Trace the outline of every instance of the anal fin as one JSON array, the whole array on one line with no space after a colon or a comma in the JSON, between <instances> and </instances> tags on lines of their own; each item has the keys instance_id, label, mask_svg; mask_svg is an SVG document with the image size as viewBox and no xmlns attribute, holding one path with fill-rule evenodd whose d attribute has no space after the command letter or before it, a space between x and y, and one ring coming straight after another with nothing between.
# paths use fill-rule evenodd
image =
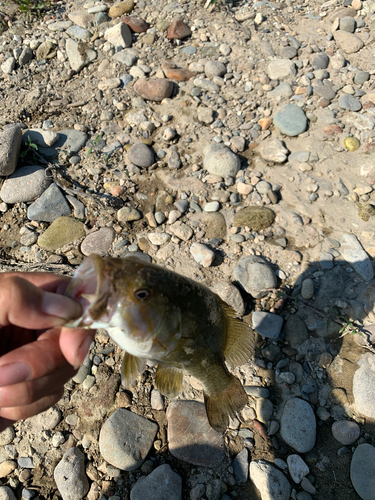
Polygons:
<instances>
[{"instance_id":1,"label":"anal fin","mask_svg":"<svg viewBox=\"0 0 375 500\"><path fill-rule=\"evenodd\" d=\"M229 424L229 417L235 418L237 412L241 411L248 402L248 397L243 387L240 382L235 376L231 375L231 380L228 386L224 389L218 392L208 393L204 392L204 400L208 419L211 426L218 432L224 432L227 428Z\"/></svg>"},{"instance_id":2,"label":"anal fin","mask_svg":"<svg viewBox=\"0 0 375 500\"><path fill-rule=\"evenodd\" d=\"M172 398L176 396L181 392L182 388L183 375L183 371L173 367L161 365L159 364L156 371L155 378L155 383L158 390L164 395Z\"/></svg>"},{"instance_id":3,"label":"anal fin","mask_svg":"<svg viewBox=\"0 0 375 500\"><path fill-rule=\"evenodd\" d=\"M144 364L143 360L130 354L125 351L122 363L121 374L121 382L123 387L126 388L130 386L139 375L139 374L143 372Z\"/></svg>"}]
</instances>

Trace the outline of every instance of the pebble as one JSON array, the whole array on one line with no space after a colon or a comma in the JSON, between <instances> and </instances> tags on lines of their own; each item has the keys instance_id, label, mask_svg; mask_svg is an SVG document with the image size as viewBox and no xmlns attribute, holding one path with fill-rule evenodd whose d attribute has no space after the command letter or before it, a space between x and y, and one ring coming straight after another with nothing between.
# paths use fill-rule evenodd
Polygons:
<instances>
[{"instance_id":1,"label":"pebble","mask_svg":"<svg viewBox=\"0 0 375 500\"><path fill-rule=\"evenodd\" d=\"M316 432L316 422L314 413L309 403L299 398L292 398L287 401L284 408L280 422L280 434L283 440L299 453L305 453L311 450L315 446Z\"/></svg>"},{"instance_id":2,"label":"pebble","mask_svg":"<svg viewBox=\"0 0 375 500\"><path fill-rule=\"evenodd\" d=\"M81 252L87 256L93 254L97 254L103 257L107 254L115 238L115 231L111 228L100 228L99 230L88 235L83 241L81 245Z\"/></svg>"},{"instance_id":3,"label":"pebble","mask_svg":"<svg viewBox=\"0 0 375 500\"><path fill-rule=\"evenodd\" d=\"M215 254L209 247L205 245L200 243L194 242L190 248L190 252L197 263L204 267L210 267L213 262L215 258Z\"/></svg>"},{"instance_id":4,"label":"pebble","mask_svg":"<svg viewBox=\"0 0 375 500\"><path fill-rule=\"evenodd\" d=\"M16 500L16 497L14 493L10 487L6 486L0 486L0 500Z\"/></svg>"},{"instance_id":5,"label":"pebble","mask_svg":"<svg viewBox=\"0 0 375 500\"><path fill-rule=\"evenodd\" d=\"M147 168L154 164L154 155L151 149L144 143L140 142L135 144L129 149L128 153L128 157L131 162L139 167Z\"/></svg>"},{"instance_id":6,"label":"pebble","mask_svg":"<svg viewBox=\"0 0 375 500\"><path fill-rule=\"evenodd\" d=\"M39 197L47 188L51 184L51 180L45 176L45 169L39 166L32 165L19 168L5 180L0 191L0 198L6 203L12 204L22 202L32 201Z\"/></svg>"},{"instance_id":7,"label":"pebble","mask_svg":"<svg viewBox=\"0 0 375 500\"><path fill-rule=\"evenodd\" d=\"M300 456L295 454L287 456L287 462L290 474L292 479L296 484L300 484L303 478L309 474L309 468Z\"/></svg>"},{"instance_id":8,"label":"pebble","mask_svg":"<svg viewBox=\"0 0 375 500\"><path fill-rule=\"evenodd\" d=\"M353 382L353 393L355 406L358 412L370 418L375 418L375 395L373 390L371 389L375 380L375 355L371 353L365 353L357 362L359 369L354 373Z\"/></svg>"},{"instance_id":9,"label":"pebble","mask_svg":"<svg viewBox=\"0 0 375 500\"><path fill-rule=\"evenodd\" d=\"M277 281L276 276L272 269L261 257L244 256L239 260L233 272L234 279L237 280L247 293L251 294L255 298L265 297L268 293L268 289L272 289L276 287ZM275 320L277 324L280 320Z\"/></svg>"},{"instance_id":10,"label":"pebble","mask_svg":"<svg viewBox=\"0 0 375 500\"><path fill-rule=\"evenodd\" d=\"M285 145L283 141L275 139L277 140L266 141L262 142L257 148L257 152L263 159L277 163L284 163L287 159L289 152Z\"/></svg>"},{"instance_id":11,"label":"pebble","mask_svg":"<svg viewBox=\"0 0 375 500\"><path fill-rule=\"evenodd\" d=\"M151 407L155 410L163 410L164 408L164 399L162 395L158 390L154 389L151 392Z\"/></svg>"},{"instance_id":12,"label":"pebble","mask_svg":"<svg viewBox=\"0 0 375 500\"><path fill-rule=\"evenodd\" d=\"M301 297L307 300L312 298L314 294L314 283L312 279L310 278L306 278L308 279L303 280L301 290Z\"/></svg>"},{"instance_id":13,"label":"pebble","mask_svg":"<svg viewBox=\"0 0 375 500\"><path fill-rule=\"evenodd\" d=\"M37 200L28 207L27 216L29 220L51 222L62 216L67 216L71 215L71 210L63 194L57 185L53 183L43 193Z\"/></svg>"},{"instance_id":14,"label":"pebble","mask_svg":"<svg viewBox=\"0 0 375 500\"><path fill-rule=\"evenodd\" d=\"M143 33L147 31L149 27L148 23L147 23L142 19L132 16L125 16L122 20L122 22L127 24L132 31L136 33Z\"/></svg>"},{"instance_id":15,"label":"pebble","mask_svg":"<svg viewBox=\"0 0 375 500\"><path fill-rule=\"evenodd\" d=\"M233 471L235 476L236 482L241 484L246 482L248 477L249 469L249 462L248 451L246 447L240 452L238 453L232 462Z\"/></svg>"},{"instance_id":16,"label":"pebble","mask_svg":"<svg viewBox=\"0 0 375 500\"><path fill-rule=\"evenodd\" d=\"M267 338L278 339L282 328L283 321L282 317L275 314L263 311L254 311L252 315L252 325L253 329L257 331L257 333L263 337Z\"/></svg>"},{"instance_id":17,"label":"pebble","mask_svg":"<svg viewBox=\"0 0 375 500\"><path fill-rule=\"evenodd\" d=\"M15 436L15 432L13 427L10 426L3 430L0 434L0 446L5 446L11 443L13 440Z\"/></svg>"},{"instance_id":18,"label":"pebble","mask_svg":"<svg viewBox=\"0 0 375 500\"><path fill-rule=\"evenodd\" d=\"M148 238L152 244L159 246L163 245L169 242L169 241L171 237L169 234L160 232L162 233L148 233Z\"/></svg>"},{"instance_id":19,"label":"pebble","mask_svg":"<svg viewBox=\"0 0 375 500\"><path fill-rule=\"evenodd\" d=\"M339 99L338 104L341 109L346 110L352 111L356 112L361 110L362 108L360 101L351 95L346 93L344 93Z\"/></svg>"},{"instance_id":20,"label":"pebble","mask_svg":"<svg viewBox=\"0 0 375 500\"><path fill-rule=\"evenodd\" d=\"M14 173L16 166L21 147L22 136L21 127L15 126L4 130L0 132L0 176L8 176ZM0 194L1 197L1 191Z\"/></svg>"},{"instance_id":21,"label":"pebble","mask_svg":"<svg viewBox=\"0 0 375 500\"><path fill-rule=\"evenodd\" d=\"M256 401L256 410L257 418L260 422L264 423L268 423L271 419L273 414L273 406L272 402L268 399L262 398L258 398Z\"/></svg>"},{"instance_id":22,"label":"pebble","mask_svg":"<svg viewBox=\"0 0 375 500\"><path fill-rule=\"evenodd\" d=\"M133 88L136 93L140 96L147 100L159 102L166 98L170 97L173 91L173 83L169 80L163 79L159 79L155 78L150 80L140 79L134 84Z\"/></svg>"},{"instance_id":23,"label":"pebble","mask_svg":"<svg viewBox=\"0 0 375 500\"><path fill-rule=\"evenodd\" d=\"M170 229L173 234L179 238L184 241L188 241L193 235L193 230L186 224L180 221L174 222L176 223L171 224Z\"/></svg>"},{"instance_id":24,"label":"pebble","mask_svg":"<svg viewBox=\"0 0 375 500\"><path fill-rule=\"evenodd\" d=\"M211 144L203 151L204 157L203 167L211 174L219 176L223 178L230 176L235 177L241 166L241 162L237 155L232 152L229 148L221 144Z\"/></svg>"},{"instance_id":25,"label":"pebble","mask_svg":"<svg viewBox=\"0 0 375 500\"><path fill-rule=\"evenodd\" d=\"M275 219L275 215L274 211L266 207L249 206L245 208L241 209L235 214L233 224L236 227L249 227L250 229L258 232L271 226Z\"/></svg>"},{"instance_id":26,"label":"pebble","mask_svg":"<svg viewBox=\"0 0 375 500\"><path fill-rule=\"evenodd\" d=\"M374 274L371 262L367 254L362 247L362 246L356 236L352 234L342 234L340 238L339 237L340 246L339 250L342 256L348 264L350 264L361 278L366 281L370 281L374 276ZM0 194L1 197L1 191Z\"/></svg>"},{"instance_id":27,"label":"pebble","mask_svg":"<svg viewBox=\"0 0 375 500\"><path fill-rule=\"evenodd\" d=\"M66 451L54 470L54 479L60 494L63 500L80 500L89 492L89 484L85 469L85 455L77 448L71 448Z\"/></svg>"},{"instance_id":28,"label":"pebble","mask_svg":"<svg viewBox=\"0 0 375 500\"><path fill-rule=\"evenodd\" d=\"M172 401L169 405L167 410L169 451L174 457L197 466L206 467L215 467L223 461L225 455L224 438L209 425L204 405L201 403L193 401Z\"/></svg>"},{"instance_id":29,"label":"pebble","mask_svg":"<svg viewBox=\"0 0 375 500\"><path fill-rule=\"evenodd\" d=\"M329 59L328 55L323 52L322 52L315 54L312 64L315 70L316 69L324 69L328 68L329 63L330 59Z\"/></svg>"},{"instance_id":30,"label":"pebble","mask_svg":"<svg viewBox=\"0 0 375 500\"><path fill-rule=\"evenodd\" d=\"M268 462L264 460L251 460L249 475L250 479L258 490L262 500L289 500L291 492L291 487L287 479L283 473Z\"/></svg>"},{"instance_id":31,"label":"pebble","mask_svg":"<svg viewBox=\"0 0 375 500\"><path fill-rule=\"evenodd\" d=\"M86 144L88 137L86 133L80 130L70 129L65 129L58 132L59 136L58 141L54 145L55 148L59 148L65 150L69 152L78 154L79 152ZM43 150L40 151L48 154L48 150Z\"/></svg>"},{"instance_id":32,"label":"pebble","mask_svg":"<svg viewBox=\"0 0 375 500\"><path fill-rule=\"evenodd\" d=\"M134 5L134 1L132 0L124 0L124 1L116 3L109 8L108 13L109 17L113 18L113 19L129 13L133 11Z\"/></svg>"},{"instance_id":33,"label":"pebble","mask_svg":"<svg viewBox=\"0 0 375 500\"><path fill-rule=\"evenodd\" d=\"M357 493L361 498L363 500L372 500L375 489L375 448L369 444L365 443L359 445L356 449L353 455L350 468L350 479Z\"/></svg>"},{"instance_id":34,"label":"pebble","mask_svg":"<svg viewBox=\"0 0 375 500\"><path fill-rule=\"evenodd\" d=\"M341 421L334 422L332 426L332 433L335 439L344 445L351 445L359 438L360 434L360 430L359 425L355 422L347 420L339 420Z\"/></svg>"},{"instance_id":35,"label":"pebble","mask_svg":"<svg viewBox=\"0 0 375 500\"><path fill-rule=\"evenodd\" d=\"M65 49L67 54L70 66L73 71L78 72L80 71L91 62L95 60L97 56L97 52L93 49L87 48L82 52L81 46L81 42L76 41L69 37L66 41Z\"/></svg>"},{"instance_id":36,"label":"pebble","mask_svg":"<svg viewBox=\"0 0 375 500\"><path fill-rule=\"evenodd\" d=\"M123 222L124 223L139 220L142 218L142 214L136 209L128 207L122 207L117 213L117 218L119 222Z\"/></svg>"},{"instance_id":37,"label":"pebble","mask_svg":"<svg viewBox=\"0 0 375 500\"><path fill-rule=\"evenodd\" d=\"M115 47L119 47L126 48L131 46L132 42L132 35L130 29L126 23L122 22L116 24L112 27L108 28L105 33L104 38Z\"/></svg>"},{"instance_id":38,"label":"pebble","mask_svg":"<svg viewBox=\"0 0 375 500\"><path fill-rule=\"evenodd\" d=\"M292 77L296 76L297 72L296 66L294 62L287 59L277 59L268 64L267 70L267 74L271 80L285 80Z\"/></svg>"},{"instance_id":39,"label":"pebble","mask_svg":"<svg viewBox=\"0 0 375 500\"><path fill-rule=\"evenodd\" d=\"M22 136L22 144L28 144L30 140L30 142L35 144L40 147L49 147L56 143L59 138L59 134L55 132L36 128L33 129L30 129L25 131Z\"/></svg>"},{"instance_id":40,"label":"pebble","mask_svg":"<svg viewBox=\"0 0 375 500\"><path fill-rule=\"evenodd\" d=\"M167 464L163 464L158 467L148 475L140 478L133 487L130 493L130 500L163 500L167 498L170 500L182 500L182 478Z\"/></svg>"},{"instance_id":41,"label":"pebble","mask_svg":"<svg viewBox=\"0 0 375 500\"><path fill-rule=\"evenodd\" d=\"M276 127L284 134L291 137L297 136L305 131L307 127L307 120L306 116L304 112L300 107L293 104L287 104L278 111L274 117L273 121Z\"/></svg>"},{"instance_id":42,"label":"pebble","mask_svg":"<svg viewBox=\"0 0 375 500\"><path fill-rule=\"evenodd\" d=\"M169 40L181 40L191 35L191 30L188 25L181 20L173 20L169 27L167 32L167 36Z\"/></svg>"},{"instance_id":43,"label":"pebble","mask_svg":"<svg viewBox=\"0 0 375 500\"><path fill-rule=\"evenodd\" d=\"M22 457L18 458L18 465L23 468L32 468L34 467L33 458L31 457Z\"/></svg>"},{"instance_id":44,"label":"pebble","mask_svg":"<svg viewBox=\"0 0 375 500\"><path fill-rule=\"evenodd\" d=\"M54 251L68 243L75 241L85 236L84 226L83 223L73 218L64 216L57 219L48 227L44 233L39 236L38 241L38 245L42 248L48 251Z\"/></svg>"},{"instance_id":45,"label":"pebble","mask_svg":"<svg viewBox=\"0 0 375 500\"><path fill-rule=\"evenodd\" d=\"M220 205L219 202L215 201L213 202L208 203L204 206L204 210L207 212L216 212L220 209Z\"/></svg>"},{"instance_id":46,"label":"pebble","mask_svg":"<svg viewBox=\"0 0 375 500\"><path fill-rule=\"evenodd\" d=\"M17 467L17 462L16 462L12 460L4 460L4 461L0 463L0 478L3 478L7 476L13 472Z\"/></svg>"},{"instance_id":47,"label":"pebble","mask_svg":"<svg viewBox=\"0 0 375 500\"><path fill-rule=\"evenodd\" d=\"M103 458L109 463L119 469L129 471L136 469L143 463L154 441L158 428L157 424L125 409L119 408L103 424L100 432L99 441L100 452Z\"/></svg>"}]
</instances>

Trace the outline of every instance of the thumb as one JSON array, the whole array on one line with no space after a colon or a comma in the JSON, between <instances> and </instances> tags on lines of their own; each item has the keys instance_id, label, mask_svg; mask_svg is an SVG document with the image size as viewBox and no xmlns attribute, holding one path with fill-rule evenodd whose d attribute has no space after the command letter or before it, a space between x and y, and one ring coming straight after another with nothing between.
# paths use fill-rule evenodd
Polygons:
<instances>
[{"instance_id":1,"label":"thumb","mask_svg":"<svg viewBox=\"0 0 375 500\"><path fill-rule=\"evenodd\" d=\"M49 292L37 287L28 281L16 275L0 275L0 328L10 324L29 329L43 329L61 325L68 320L79 317L82 312L81 305L75 301L65 296Z\"/></svg>"}]
</instances>

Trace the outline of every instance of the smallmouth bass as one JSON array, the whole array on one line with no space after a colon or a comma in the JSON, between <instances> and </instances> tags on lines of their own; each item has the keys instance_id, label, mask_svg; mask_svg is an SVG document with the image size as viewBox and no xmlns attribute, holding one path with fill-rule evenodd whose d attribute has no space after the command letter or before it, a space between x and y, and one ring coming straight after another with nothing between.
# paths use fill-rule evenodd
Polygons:
<instances>
[{"instance_id":1,"label":"smallmouth bass","mask_svg":"<svg viewBox=\"0 0 375 500\"><path fill-rule=\"evenodd\" d=\"M225 363L239 366L250 360L254 350L255 340L254 333L250 327L235 317L235 311L205 286L167 269L144 261L136 256L122 259L102 258L94 254L88 257L78 268L65 294L83 305L83 315L66 325L73 328L104 328L117 345L125 351L121 371L123 387L129 386L144 369L144 360L149 359L159 363L154 377L156 386L161 393L169 397L175 397L181 392L184 371L196 377L202 384L207 415L210 425L219 432L225 431L229 423L229 416L234 417L248 402L247 394L237 377L230 373Z\"/></svg>"}]
</instances>

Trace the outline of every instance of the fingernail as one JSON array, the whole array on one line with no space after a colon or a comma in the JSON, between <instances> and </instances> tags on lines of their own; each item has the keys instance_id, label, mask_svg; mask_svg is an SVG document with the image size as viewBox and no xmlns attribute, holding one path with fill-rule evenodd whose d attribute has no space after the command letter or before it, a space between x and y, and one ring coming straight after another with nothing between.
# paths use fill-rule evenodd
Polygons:
<instances>
[{"instance_id":1,"label":"fingernail","mask_svg":"<svg viewBox=\"0 0 375 500\"><path fill-rule=\"evenodd\" d=\"M87 336L81 344L75 357L74 366L75 369L78 369L82 363L88 352L91 344L92 342L92 338L91 336Z\"/></svg>"},{"instance_id":2,"label":"fingernail","mask_svg":"<svg viewBox=\"0 0 375 500\"><path fill-rule=\"evenodd\" d=\"M42 312L50 316L54 316L66 320L77 318L82 314L82 309L81 305L77 302L65 296L52 293L46 291L43 295L41 309L42 307Z\"/></svg>"},{"instance_id":3,"label":"fingernail","mask_svg":"<svg viewBox=\"0 0 375 500\"><path fill-rule=\"evenodd\" d=\"M0 367L0 387L11 385L22 382L28 379L31 375L31 370L29 366L23 363L15 363L6 365Z\"/></svg>"}]
</instances>

